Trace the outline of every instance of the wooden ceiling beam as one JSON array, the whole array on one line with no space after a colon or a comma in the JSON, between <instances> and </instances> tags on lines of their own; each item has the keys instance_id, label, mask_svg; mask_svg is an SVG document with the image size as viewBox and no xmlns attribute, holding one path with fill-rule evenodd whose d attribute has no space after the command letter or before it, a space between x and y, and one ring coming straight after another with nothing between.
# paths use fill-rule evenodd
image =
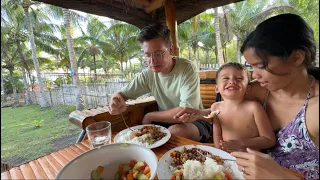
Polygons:
<instances>
[{"instance_id":1,"label":"wooden ceiling beam","mask_svg":"<svg viewBox=\"0 0 320 180\"><path fill-rule=\"evenodd\" d=\"M108 17L117 20L123 21L141 28L153 22L166 22L165 9L163 6L166 0L34 0L41 2L61 7L98 15ZM207 9L216 7L220 6L234 2L243 1L241 0L173 0L175 4L176 18L177 24L179 24L199 14Z\"/></svg>"},{"instance_id":2,"label":"wooden ceiling beam","mask_svg":"<svg viewBox=\"0 0 320 180\"><path fill-rule=\"evenodd\" d=\"M149 13L163 6L165 2L165 0L152 0L152 1L148 7L147 5L144 9L145 12L148 13Z\"/></svg>"},{"instance_id":3,"label":"wooden ceiling beam","mask_svg":"<svg viewBox=\"0 0 320 180\"><path fill-rule=\"evenodd\" d=\"M176 13L175 4L174 0L166 0L165 5L165 11L166 19L166 23L170 31L170 35L173 47L173 52L171 53L175 56L179 56L179 48L178 37L178 33L176 17Z\"/></svg>"}]
</instances>

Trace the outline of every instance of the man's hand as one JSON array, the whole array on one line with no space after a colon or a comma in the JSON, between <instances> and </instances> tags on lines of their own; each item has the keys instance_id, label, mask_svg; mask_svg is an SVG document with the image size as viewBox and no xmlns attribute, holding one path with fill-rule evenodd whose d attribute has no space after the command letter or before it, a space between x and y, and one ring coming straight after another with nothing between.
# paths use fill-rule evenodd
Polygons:
<instances>
[{"instance_id":1,"label":"man's hand","mask_svg":"<svg viewBox=\"0 0 320 180\"><path fill-rule=\"evenodd\" d=\"M121 92L117 92L115 93L111 96L111 97L109 105L109 113L112 115L117 115L126 111L126 106L124 98Z\"/></svg>"}]
</instances>

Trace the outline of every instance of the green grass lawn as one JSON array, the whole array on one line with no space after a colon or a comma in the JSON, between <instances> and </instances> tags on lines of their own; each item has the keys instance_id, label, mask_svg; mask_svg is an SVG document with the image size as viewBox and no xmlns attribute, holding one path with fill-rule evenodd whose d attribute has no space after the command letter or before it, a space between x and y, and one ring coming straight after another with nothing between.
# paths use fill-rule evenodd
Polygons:
<instances>
[{"instance_id":1,"label":"green grass lawn","mask_svg":"<svg viewBox=\"0 0 320 180\"><path fill-rule=\"evenodd\" d=\"M70 106L58 106L45 109L41 109L39 105L31 105L27 106L14 108L1 108L1 162L9 162L15 165L23 163L34 159L76 142L76 140L81 130L80 128L73 124L68 119L68 114L74 110L74 107ZM43 120L40 128L35 128L34 121L37 120Z\"/></svg>"}]
</instances>

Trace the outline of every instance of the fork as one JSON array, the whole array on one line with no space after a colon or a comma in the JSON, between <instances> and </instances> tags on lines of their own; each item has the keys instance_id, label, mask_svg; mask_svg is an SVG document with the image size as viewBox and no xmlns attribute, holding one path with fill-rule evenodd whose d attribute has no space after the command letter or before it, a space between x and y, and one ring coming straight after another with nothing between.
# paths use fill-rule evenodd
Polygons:
<instances>
[{"instance_id":1,"label":"fork","mask_svg":"<svg viewBox=\"0 0 320 180\"><path fill-rule=\"evenodd\" d=\"M131 130L132 131L136 131L134 130L128 126L124 118L122 113L120 113L121 117L127 128Z\"/></svg>"},{"instance_id":2,"label":"fork","mask_svg":"<svg viewBox=\"0 0 320 180\"><path fill-rule=\"evenodd\" d=\"M122 113L120 113L120 115L124 123L129 130L134 131L136 130L134 130L128 126L125 120L125 118L124 118ZM107 108L110 113L110 109L108 105Z\"/></svg>"},{"instance_id":3,"label":"fork","mask_svg":"<svg viewBox=\"0 0 320 180\"><path fill-rule=\"evenodd\" d=\"M219 156L221 160L226 161L236 161L233 159L228 159L222 158ZM205 156L204 154L203 154L198 150L196 150L197 152L203 156ZM206 157L208 157L208 155L206 155Z\"/></svg>"}]
</instances>

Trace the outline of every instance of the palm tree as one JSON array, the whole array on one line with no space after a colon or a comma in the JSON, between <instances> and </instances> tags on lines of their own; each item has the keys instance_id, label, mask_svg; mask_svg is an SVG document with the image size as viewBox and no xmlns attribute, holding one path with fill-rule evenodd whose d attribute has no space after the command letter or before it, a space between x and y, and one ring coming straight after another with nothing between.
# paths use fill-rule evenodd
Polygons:
<instances>
[{"instance_id":1,"label":"palm tree","mask_svg":"<svg viewBox=\"0 0 320 180\"><path fill-rule=\"evenodd\" d=\"M241 57L240 50L240 46L246 36L254 27L257 23L258 22L255 22L253 18L257 16L260 12L261 13L267 2L266 0L262 0L257 3L251 0L247 0L249 1L245 1L225 6L224 11L225 9L226 15L223 17L228 19L223 21L227 21L230 26L232 33L236 38L237 44L237 50L236 48L237 56L237 60L240 61Z\"/></svg>"},{"instance_id":2,"label":"palm tree","mask_svg":"<svg viewBox=\"0 0 320 180\"><path fill-rule=\"evenodd\" d=\"M18 9L22 7L25 15L25 24L26 22L28 32L32 55L33 62L37 76L37 79L39 88L38 92L39 96L40 107L48 107L49 103L45 94L44 93L43 84L41 76L41 73L37 56L36 47L34 37L32 24L37 22L36 21L36 20L32 23L30 18L30 14L29 9L31 8L32 11L32 12L36 12L34 10L30 7L35 4L40 4L29 0L9 0L8 2L8 6L6 7L10 7L14 9ZM35 14L33 14L32 18L40 18ZM45 14L41 14L41 18L46 18Z\"/></svg>"},{"instance_id":3,"label":"palm tree","mask_svg":"<svg viewBox=\"0 0 320 180\"><path fill-rule=\"evenodd\" d=\"M117 23L114 22L111 26L111 27L107 29L104 33L107 35L106 40L107 43L111 45L111 52L114 52L114 57L115 55L120 62L121 73L125 73L124 72L123 64L126 58L129 58L129 55L135 54L132 52L139 53L140 53L140 47L137 43L136 41L136 37L138 33L138 28L132 25L124 23L117 22Z\"/></svg>"},{"instance_id":4,"label":"palm tree","mask_svg":"<svg viewBox=\"0 0 320 180\"><path fill-rule=\"evenodd\" d=\"M220 7L215 7L217 8L214 8L215 17L214 21L216 38L216 44L218 59L218 61L220 65L224 64L224 59L222 51L221 39L220 30L220 23L218 9Z\"/></svg>"},{"instance_id":5,"label":"palm tree","mask_svg":"<svg viewBox=\"0 0 320 180\"><path fill-rule=\"evenodd\" d=\"M55 19L59 19L63 18L63 22L65 30L64 36L65 34L66 38L67 46L69 56L71 73L70 73L72 77L72 81L75 88L76 104L76 108L77 110L81 110L83 109L83 105L81 103L81 91L79 77L77 61L75 54L75 51L74 44L71 32L71 23L79 26L78 21L80 21L84 20L84 18L78 14L74 12L69 11L68 9L60 8L52 6L47 6L49 7L48 9L50 13ZM68 64L65 60L65 64L68 65Z\"/></svg>"},{"instance_id":6,"label":"palm tree","mask_svg":"<svg viewBox=\"0 0 320 180\"><path fill-rule=\"evenodd\" d=\"M96 82L97 78L97 57L101 58L100 54L102 54L102 48L105 47L111 48L111 45L110 45L102 40L104 35L103 33L107 28L104 24L96 18L91 16L89 16L90 21L88 23L86 29L86 31L82 29L83 35L75 40L79 44L84 48L80 54L78 61L78 64L88 64L82 61L87 60L89 60L89 58L84 58L91 55L93 62L94 75L94 79Z\"/></svg>"},{"instance_id":7,"label":"palm tree","mask_svg":"<svg viewBox=\"0 0 320 180\"><path fill-rule=\"evenodd\" d=\"M24 87L24 91L26 94L25 99L25 103L28 105L32 103L30 92L29 84L28 83L25 70L29 70L29 69L26 63L26 58L24 53L23 52L23 48L21 47L21 43L23 43L27 40L27 36L26 32L23 31L23 12L21 11L9 11L9 8L4 7L3 5L2 10L5 21L2 25L1 27L2 31L1 35L6 34L7 34L6 39L2 38L3 47L8 46L15 44L21 60L20 59L20 64L23 80Z\"/></svg>"},{"instance_id":8,"label":"palm tree","mask_svg":"<svg viewBox=\"0 0 320 180\"><path fill-rule=\"evenodd\" d=\"M2 67L8 70L9 72L10 82L13 88L14 103L19 103L19 100L17 94L17 89L14 80L14 75L15 66L19 63L16 60L17 57L16 57L18 53L17 54L17 50L13 45L13 48L9 48L8 51L3 51L2 55L4 56L1 59L1 63Z\"/></svg>"},{"instance_id":9,"label":"palm tree","mask_svg":"<svg viewBox=\"0 0 320 180\"><path fill-rule=\"evenodd\" d=\"M75 86L76 104L76 108L77 110L81 110L83 109L83 105L81 103L81 90L80 86L78 70L77 61L75 55L73 41L71 34L70 20L71 20L70 15L70 11L66 9L63 9L64 25L66 29L67 41L70 60L72 78L73 80L73 85Z\"/></svg>"},{"instance_id":10,"label":"palm tree","mask_svg":"<svg viewBox=\"0 0 320 180\"><path fill-rule=\"evenodd\" d=\"M199 46L199 42L206 36L207 36L207 29L210 28L210 23L211 19L213 16L209 14L205 13L203 13L199 15L192 18L192 19L185 22L178 26L179 30L179 39L181 43L181 44L180 48L182 52L187 47L189 59L191 59L191 48L193 52L193 57L192 57L195 61L197 58L200 64L200 57L196 57L200 55L197 52ZM192 29L192 31L189 30Z\"/></svg>"}]
</instances>

